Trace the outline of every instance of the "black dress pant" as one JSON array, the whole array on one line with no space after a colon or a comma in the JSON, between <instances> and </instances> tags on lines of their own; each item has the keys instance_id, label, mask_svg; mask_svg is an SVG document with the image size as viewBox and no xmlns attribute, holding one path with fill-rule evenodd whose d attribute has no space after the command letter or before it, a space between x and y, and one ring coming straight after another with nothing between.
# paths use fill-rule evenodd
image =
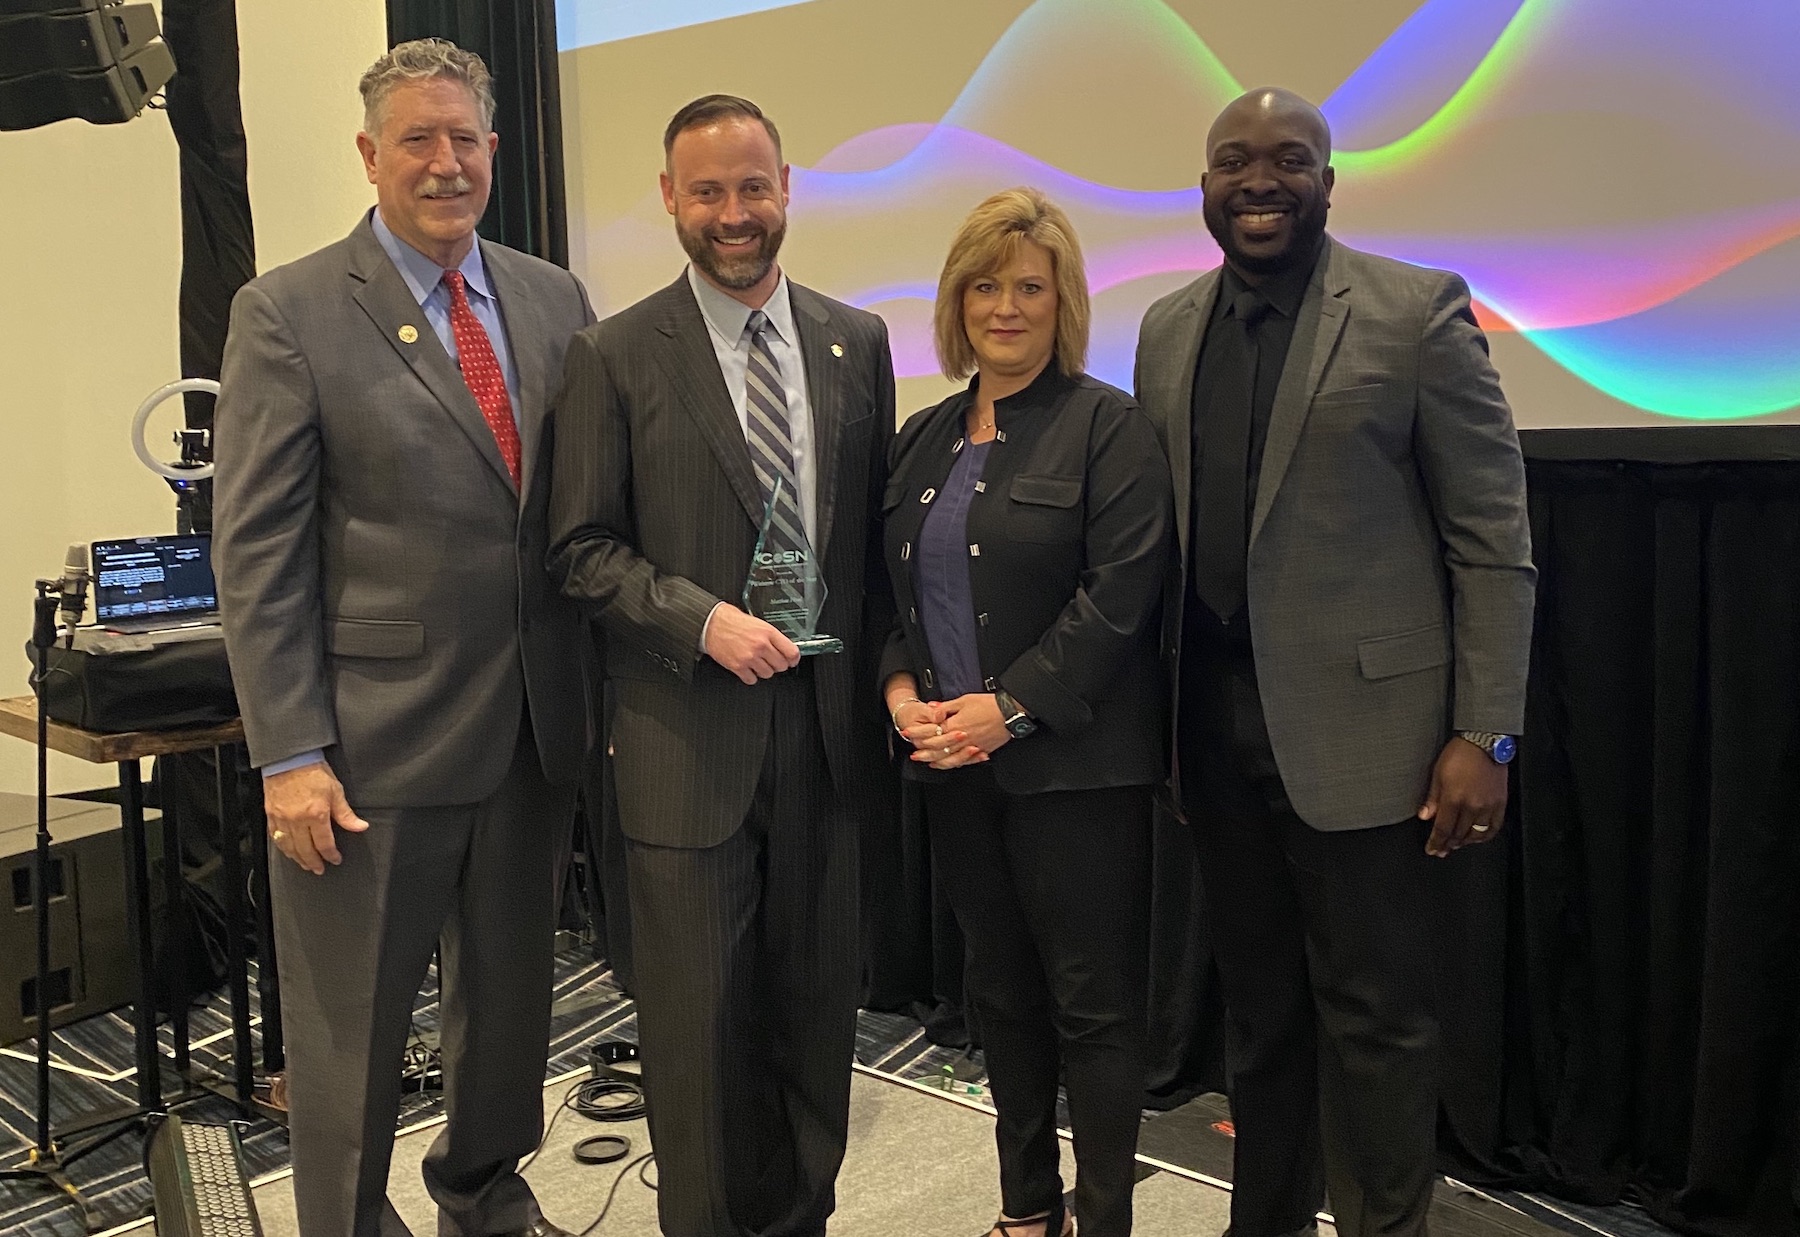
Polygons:
<instances>
[{"instance_id":1,"label":"black dress pant","mask_svg":"<svg viewBox=\"0 0 1800 1237\"><path fill-rule=\"evenodd\" d=\"M1439 1036L1432 995L1435 874L1424 848L1430 825L1415 819L1363 830L1321 832L1301 821L1288 802L1268 739L1249 644L1220 637L1186 643L1180 744L1185 808L1194 829L1211 934L1227 1009L1231 1109L1235 1131L1231 1237L1273 1237L1310 1225L1328 1185L1331 1208L1342 1237L1392 1237L1424 1233L1434 1177Z\"/></svg>"},{"instance_id":2,"label":"black dress pant","mask_svg":"<svg viewBox=\"0 0 1800 1237\"><path fill-rule=\"evenodd\" d=\"M774 677L774 718L761 776L743 825L725 841L711 848L662 847L629 839L627 853L640 1041L652 1144L657 1156L659 1222L664 1237L822 1237L835 1203L835 1179L846 1149L859 972L856 834L837 805L820 733L809 665Z\"/></svg>"},{"instance_id":3,"label":"black dress pant","mask_svg":"<svg viewBox=\"0 0 1800 1237\"><path fill-rule=\"evenodd\" d=\"M1044 1213L1062 1195L1056 1122L1059 1073L1066 1082L1077 1169L1074 1209L1084 1237L1125 1237L1131 1228L1135 1157L1146 1070L1145 1039L1150 865L1151 788L1128 787L1012 795L997 788L990 769L977 766L923 786L936 878L946 891L967 942L966 988L974 1029L981 1037L998 1118L996 1129L1004 1212L1016 1218Z\"/></svg>"}]
</instances>

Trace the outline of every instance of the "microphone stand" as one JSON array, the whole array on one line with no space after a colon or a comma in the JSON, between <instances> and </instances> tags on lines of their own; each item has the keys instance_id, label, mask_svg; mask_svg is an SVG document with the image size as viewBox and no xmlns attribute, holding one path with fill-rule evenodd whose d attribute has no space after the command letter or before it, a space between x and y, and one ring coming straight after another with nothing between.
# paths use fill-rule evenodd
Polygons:
<instances>
[{"instance_id":1,"label":"microphone stand","mask_svg":"<svg viewBox=\"0 0 1800 1237\"><path fill-rule=\"evenodd\" d=\"M53 1137L50 1124L51 1082L50 1059L51 1033L51 1001L49 989L51 837L48 824L48 719L46 700L49 653L55 643L60 581L37 580L32 643L34 658L34 683L37 700L37 829L32 874L36 935L35 1003L36 1036L36 1141L25 1167L0 1170L0 1180L31 1180L58 1190L83 1209L84 1221L90 1221L87 1202L62 1171L65 1161Z\"/></svg>"},{"instance_id":2,"label":"microphone stand","mask_svg":"<svg viewBox=\"0 0 1800 1237\"><path fill-rule=\"evenodd\" d=\"M101 1131L74 1147L58 1146L51 1129L51 1089L50 902L55 893L50 887L52 837L48 826L48 716L47 699L50 653L56 644L57 616L67 590L76 589L75 597L85 599L85 582L41 579L37 581L32 639L37 719L37 829L32 871L36 937L35 1003L36 1043L36 1140L25 1166L0 1170L0 1180L32 1181L52 1187L81 1209L86 1232L98 1231L88 1200L64 1173L70 1165L134 1129L147 1129L147 1113L138 1105L91 1116L76 1127L79 1131ZM70 610L69 635L72 648L75 624L79 621L79 601Z\"/></svg>"}]
</instances>

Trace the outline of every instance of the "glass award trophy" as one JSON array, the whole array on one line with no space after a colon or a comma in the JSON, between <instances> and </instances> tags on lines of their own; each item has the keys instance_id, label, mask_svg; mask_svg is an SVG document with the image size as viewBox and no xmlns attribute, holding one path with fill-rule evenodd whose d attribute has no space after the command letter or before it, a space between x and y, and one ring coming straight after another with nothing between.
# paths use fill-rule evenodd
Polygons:
<instances>
[{"instance_id":1,"label":"glass award trophy","mask_svg":"<svg viewBox=\"0 0 1800 1237\"><path fill-rule=\"evenodd\" d=\"M795 529L799 547L784 547L771 539L776 507L785 479L778 476L763 517L741 598L745 610L775 627L796 644L802 655L841 652L844 644L840 638L817 633L816 625L828 592L803 530Z\"/></svg>"}]
</instances>

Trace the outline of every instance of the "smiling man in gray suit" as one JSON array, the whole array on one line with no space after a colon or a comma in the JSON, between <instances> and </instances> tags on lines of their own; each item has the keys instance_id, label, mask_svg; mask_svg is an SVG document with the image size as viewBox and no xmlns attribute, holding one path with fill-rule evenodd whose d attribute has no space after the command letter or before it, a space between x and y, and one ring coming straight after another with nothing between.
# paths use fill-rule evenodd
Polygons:
<instances>
[{"instance_id":1,"label":"smiling man in gray suit","mask_svg":"<svg viewBox=\"0 0 1800 1237\"><path fill-rule=\"evenodd\" d=\"M555 839L568 825L587 726L578 616L543 570L551 424L545 408L571 334L594 319L583 290L569 272L474 236L491 184L493 94L480 58L435 39L396 46L364 75L365 131L356 139L379 204L343 241L252 281L235 298L217 410L217 565L227 642L252 760L261 770L271 840L285 857L271 873L287 1049L290 1126L299 1227L310 1237L387 1237L407 1231L385 1194L413 1001L435 948L441 948L441 1036L448 1119L422 1169L445 1235L554 1234L515 1166L538 1142L550 999Z\"/></svg>"},{"instance_id":2,"label":"smiling man in gray suit","mask_svg":"<svg viewBox=\"0 0 1800 1237\"><path fill-rule=\"evenodd\" d=\"M1165 645L1176 716L1174 803L1192 821L1228 1016L1235 1165L1231 1237L1270 1237L1309 1229L1327 1184L1339 1231L1349 1237L1424 1233L1433 1180L1438 1032L1430 997L1434 959L1431 859L1494 837L1502 823L1514 737L1521 728L1534 584L1518 439L1462 279L1349 249L1324 234L1333 180L1327 123L1313 106L1284 90L1258 89L1229 105L1208 133L1204 215L1226 264L1151 306L1139 337L1137 397L1161 432L1175 478L1181 551L1167 590Z\"/></svg>"},{"instance_id":3,"label":"smiling man in gray suit","mask_svg":"<svg viewBox=\"0 0 1800 1237\"><path fill-rule=\"evenodd\" d=\"M887 443L894 429L894 384L883 321L788 281L776 260L786 226L788 176L775 127L752 102L716 94L684 106L666 127L662 195L692 264L670 286L582 333L569 347L550 513L555 573L605 630L606 670L616 701L611 756L627 858L640 1031L662 1230L669 1237L810 1237L824 1233L846 1140L858 973L856 813L880 767L885 715L875 691L874 657L892 613L877 537ZM843 650L804 657L790 638L739 605L767 512L786 554L812 552L826 589L817 630L844 640Z\"/></svg>"}]
</instances>

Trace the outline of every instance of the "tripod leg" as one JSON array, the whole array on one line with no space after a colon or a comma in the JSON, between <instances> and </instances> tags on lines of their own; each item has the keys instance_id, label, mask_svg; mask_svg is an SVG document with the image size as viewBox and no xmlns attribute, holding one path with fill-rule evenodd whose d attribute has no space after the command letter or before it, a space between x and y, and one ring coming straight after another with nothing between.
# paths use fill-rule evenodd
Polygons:
<instances>
[{"instance_id":1,"label":"tripod leg","mask_svg":"<svg viewBox=\"0 0 1800 1237\"><path fill-rule=\"evenodd\" d=\"M227 747L214 749L220 828L222 866L225 885L225 914L228 938L228 977L233 1037L233 1074L238 1105L244 1115L249 1117L252 1088L252 1056L248 1002L247 961L244 940L244 875L241 850L242 816L235 770L226 771Z\"/></svg>"},{"instance_id":2,"label":"tripod leg","mask_svg":"<svg viewBox=\"0 0 1800 1237\"><path fill-rule=\"evenodd\" d=\"M185 904L183 848L179 801L182 796L178 777L165 777L165 762L159 758L153 776L157 784L161 803L163 892L164 896L164 977L173 1037L175 1070L186 1080L190 1075L190 1029L186 963L192 943L189 934L189 918Z\"/></svg>"},{"instance_id":3,"label":"tripod leg","mask_svg":"<svg viewBox=\"0 0 1800 1237\"><path fill-rule=\"evenodd\" d=\"M135 931L139 986L133 1013L135 1036L135 1062L140 1105L146 1111L162 1111L159 1053L156 1042L153 991L153 950L149 912L144 887L147 862L141 770L135 758L119 762L122 797L122 828L125 851L125 889L127 918Z\"/></svg>"}]
</instances>

